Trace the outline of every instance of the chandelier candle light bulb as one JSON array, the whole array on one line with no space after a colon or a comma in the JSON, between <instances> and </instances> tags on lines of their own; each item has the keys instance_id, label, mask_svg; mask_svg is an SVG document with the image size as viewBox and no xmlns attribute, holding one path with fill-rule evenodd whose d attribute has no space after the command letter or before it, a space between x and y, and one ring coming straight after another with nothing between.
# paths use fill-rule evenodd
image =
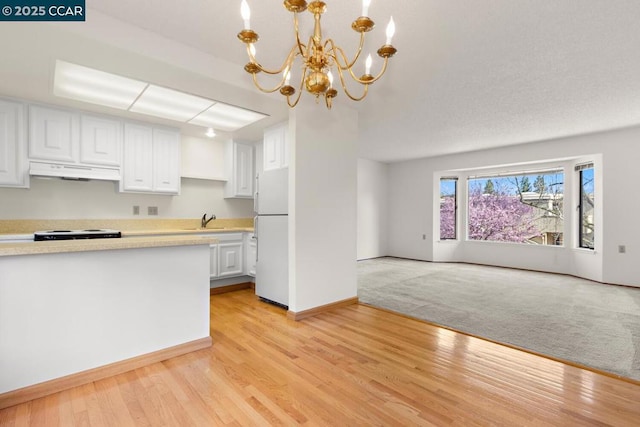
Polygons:
<instances>
[{"instance_id":1,"label":"chandelier candle light bulb","mask_svg":"<svg viewBox=\"0 0 640 427\"><path fill-rule=\"evenodd\" d=\"M386 30L386 45L391 45L391 41L393 36L395 32L395 25L392 15L391 17Z\"/></svg>"},{"instance_id":2,"label":"chandelier candle light bulb","mask_svg":"<svg viewBox=\"0 0 640 427\"><path fill-rule=\"evenodd\" d=\"M249 31L250 27L250 9L248 4L246 0L242 0L241 7L241 15L244 22L244 29Z\"/></svg>"},{"instance_id":3,"label":"chandelier candle light bulb","mask_svg":"<svg viewBox=\"0 0 640 427\"><path fill-rule=\"evenodd\" d=\"M362 5L362 15L360 16L366 17L368 16L368 12L371 1L372 0L363 0Z\"/></svg>"},{"instance_id":4,"label":"chandelier candle light bulb","mask_svg":"<svg viewBox=\"0 0 640 427\"><path fill-rule=\"evenodd\" d=\"M365 73L366 75L370 75L372 64L372 59L371 54L369 54L366 59L365 64Z\"/></svg>"},{"instance_id":5,"label":"chandelier candle light bulb","mask_svg":"<svg viewBox=\"0 0 640 427\"><path fill-rule=\"evenodd\" d=\"M293 14L294 43L280 68L272 70L263 67L256 59L254 44L258 42L258 34L250 28L250 11L247 0L241 0L241 15L244 22L244 29L238 33L238 39L247 45L249 61L243 69L252 75L254 83L259 90L266 93L279 92L286 97L287 103L291 108L296 106L304 89L315 97L318 103L320 96L324 97L327 108L331 108L333 98L337 97L337 90L333 87L334 79L333 71L338 73L340 85L347 97L355 101L362 101L368 93L368 88L386 72L389 58L395 55L397 51L390 43L395 30L395 25L391 17L386 33L386 44L379 48L377 53L383 60L382 68L377 75L371 75L372 58L369 54L365 64L366 73L360 77L355 76L353 68L360 58L364 44L365 34L373 29L375 24L368 16L371 0L362 0L362 15L350 24L352 29L361 35L354 58L347 58L345 51L331 39L323 39L321 24L321 18L327 7L325 1L311 1L308 5L305 0L284 0L284 7ZM314 19L314 29L307 42L300 36L299 29L298 15L306 10L312 12ZM261 72L273 75L282 73L283 77L275 88L264 88L259 84L257 76ZM290 85L291 67L299 59L302 71L297 96L295 87ZM346 84L346 75L354 82L363 86L363 93L358 96L352 94Z\"/></svg>"}]
</instances>

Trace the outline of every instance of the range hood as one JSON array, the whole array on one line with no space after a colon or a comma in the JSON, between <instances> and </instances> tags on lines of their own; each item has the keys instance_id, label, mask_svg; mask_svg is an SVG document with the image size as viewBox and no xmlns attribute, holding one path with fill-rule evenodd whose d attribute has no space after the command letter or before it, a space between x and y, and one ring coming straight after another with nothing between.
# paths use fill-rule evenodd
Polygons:
<instances>
[{"instance_id":1,"label":"range hood","mask_svg":"<svg viewBox=\"0 0 640 427\"><path fill-rule=\"evenodd\" d=\"M30 176L53 177L72 180L96 180L121 181L120 170L116 168L109 168L80 165L73 165L52 163L36 162L31 162L29 172Z\"/></svg>"}]
</instances>

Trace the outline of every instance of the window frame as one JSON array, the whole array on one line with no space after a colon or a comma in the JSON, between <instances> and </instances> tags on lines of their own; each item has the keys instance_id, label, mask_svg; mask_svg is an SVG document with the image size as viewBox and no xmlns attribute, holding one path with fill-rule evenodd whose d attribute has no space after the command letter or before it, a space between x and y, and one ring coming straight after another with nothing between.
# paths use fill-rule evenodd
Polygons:
<instances>
[{"instance_id":1,"label":"window frame","mask_svg":"<svg viewBox=\"0 0 640 427\"><path fill-rule=\"evenodd\" d=\"M453 237L442 237L442 231L441 220L442 208L440 207L438 211L440 220L439 225L439 233L438 233L440 241L457 241L459 233L458 232L458 198L459 194L458 187L458 177L450 177L441 177L439 181L440 184L439 189L440 196L439 201L442 197L442 185L443 181L453 181L454 187L453 198L454 202L453 219Z\"/></svg>"},{"instance_id":2,"label":"window frame","mask_svg":"<svg viewBox=\"0 0 640 427\"><path fill-rule=\"evenodd\" d=\"M595 220L593 223L594 230L592 231L593 239L591 246L584 243L584 215L585 211L584 207L585 193L585 186L583 181L584 171L589 170L593 171L593 177L592 177L594 189L594 196L592 201L594 205L592 209L595 214L595 171L593 162L579 164L575 166L575 169L578 173L578 183L579 187L578 202L578 236L577 247L581 249L595 250Z\"/></svg>"}]
</instances>

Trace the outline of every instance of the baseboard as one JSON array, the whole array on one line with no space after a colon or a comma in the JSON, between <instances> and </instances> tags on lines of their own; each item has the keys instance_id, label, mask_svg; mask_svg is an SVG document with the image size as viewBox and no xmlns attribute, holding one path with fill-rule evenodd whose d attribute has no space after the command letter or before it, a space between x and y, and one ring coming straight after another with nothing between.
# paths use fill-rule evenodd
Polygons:
<instances>
[{"instance_id":1,"label":"baseboard","mask_svg":"<svg viewBox=\"0 0 640 427\"><path fill-rule=\"evenodd\" d=\"M224 286L214 288L210 288L210 295L216 295L235 291L247 289L255 289L255 283L251 282L242 283Z\"/></svg>"},{"instance_id":2,"label":"baseboard","mask_svg":"<svg viewBox=\"0 0 640 427\"><path fill-rule=\"evenodd\" d=\"M287 313L287 318L297 321L301 320L305 318L315 316L322 313L338 308L354 304L358 304L358 297L354 297L347 299L343 300L310 309L298 312L293 312L289 310Z\"/></svg>"},{"instance_id":3,"label":"baseboard","mask_svg":"<svg viewBox=\"0 0 640 427\"><path fill-rule=\"evenodd\" d=\"M55 393L113 376L195 351L210 347L212 343L211 337L204 338L182 344L96 368L84 371L0 394L0 410L5 408L34 400Z\"/></svg>"}]
</instances>

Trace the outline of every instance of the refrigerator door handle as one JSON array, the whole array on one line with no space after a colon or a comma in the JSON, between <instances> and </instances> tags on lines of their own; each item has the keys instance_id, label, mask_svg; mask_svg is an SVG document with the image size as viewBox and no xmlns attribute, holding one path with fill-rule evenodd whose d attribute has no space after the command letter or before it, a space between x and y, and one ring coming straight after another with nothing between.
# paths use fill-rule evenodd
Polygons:
<instances>
[{"instance_id":1,"label":"refrigerator door handle","mask_svg":"<svg viewBox=\"0 0 640 427\"><path fill-rule=\"evenodd\" d=\"M254 204L254 212L259 213L259 174L256 174L255 181L255 185Z\"/></svg>"},{"instance_id":2,"label":"refrigerator door handle","mask_svg":"<svg viewBox=\"0 0 640 427\"><path fill-rule=\"evenodd\" d=\"M256 263L258 262L259 252L259 247L258 240L259 242L258 234L258 230L259 216L255 216L254 219L254 238L256 241Z\"/></svg>"}]
</instances>

